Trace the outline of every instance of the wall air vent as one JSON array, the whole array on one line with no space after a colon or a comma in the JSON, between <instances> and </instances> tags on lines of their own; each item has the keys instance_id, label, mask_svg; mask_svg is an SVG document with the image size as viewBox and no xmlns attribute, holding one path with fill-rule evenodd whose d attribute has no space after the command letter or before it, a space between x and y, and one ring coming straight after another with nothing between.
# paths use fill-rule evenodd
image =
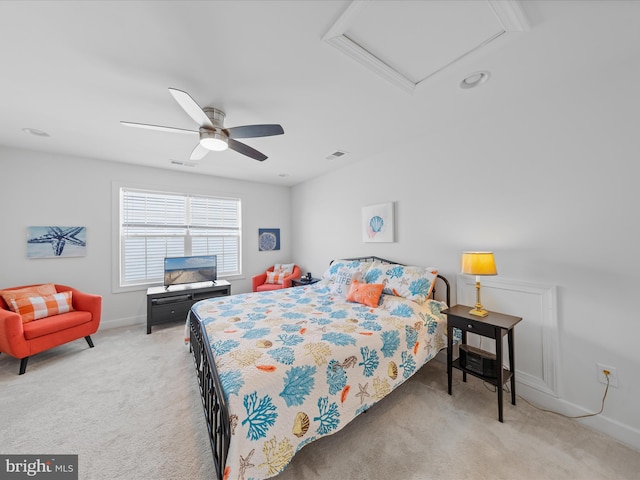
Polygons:
<instances>
[{"instance_id":1,"label":"wall air vent","mask_svg":"<svg viewBox=\"0 0 640 480\"><path fill-rule=\"evenodd\" d=\"M347 154L347 152L338 150L336 150L325 158L328 160L332 160L339 157L343 156Z\"/></svg>"}]
</instances>

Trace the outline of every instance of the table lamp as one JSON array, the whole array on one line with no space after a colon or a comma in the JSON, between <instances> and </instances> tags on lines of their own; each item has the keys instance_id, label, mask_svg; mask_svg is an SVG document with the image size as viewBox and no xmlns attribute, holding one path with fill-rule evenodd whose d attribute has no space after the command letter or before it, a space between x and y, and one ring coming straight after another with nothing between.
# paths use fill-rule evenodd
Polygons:
<instances>
[{"instance_id":1,"label":"table lamp","mask_svg":"<svg viewBox=\"0 0 640 480\"><path fill-rule=\"evenodd\" d=\"M487 316L488 312L482 307L480 296L480 276L493 275L497 274L493 252L463 252L461 263L461 273L476 276L476 304L474 309L470 310L470 314L481 317Z\"/></svg>"}]
</instances>

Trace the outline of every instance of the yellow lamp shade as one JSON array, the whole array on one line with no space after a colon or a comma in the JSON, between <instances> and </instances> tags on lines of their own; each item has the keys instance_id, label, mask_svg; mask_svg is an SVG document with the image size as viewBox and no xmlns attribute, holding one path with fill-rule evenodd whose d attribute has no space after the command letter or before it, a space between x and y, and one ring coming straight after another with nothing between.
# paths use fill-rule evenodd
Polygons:
<instances>
[{"instance_id":1,"label":"yellow lamp shade","mask_svg":"<svg viewBox=\"0 0 640 480\"><path fill-rule=\"evenodd\" d=\"M461 263L461 271L463 274L476 275L497 275L496 267L493 252L463 252Z\"/></svg>"}]
</instances>

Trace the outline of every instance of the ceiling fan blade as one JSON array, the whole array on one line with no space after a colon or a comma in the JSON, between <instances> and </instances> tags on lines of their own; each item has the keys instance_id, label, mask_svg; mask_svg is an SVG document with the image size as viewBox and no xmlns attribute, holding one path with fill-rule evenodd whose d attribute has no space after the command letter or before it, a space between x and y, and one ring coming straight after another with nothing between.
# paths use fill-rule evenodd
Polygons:
<instances>
[{"instance_id":1,"label":"ceiling fan blade","mask_svg":"<svg viewBox=\"0 0 640 480\"><path fill-rule=\"evenodd\" d=\"M200 126L207 126L211 128L215 128L213 124L202 109L188 93L174 88L168 88L174 98L190 117Z\"/></svg>"},{"instance_id":2,"label":"ceiling fan blade","mask_svg":"<svg viewBox=\"0 0 640 480\"><path fill-rule=\"evenodd\" d=\"M228 147L233 150L237 152L259 161L265 161L268 157L262 153L243 143L237 141L229 137L228 142Z\"/></svg>"},{"instance_id":3,"label":"ceiling fan blade","mask_svg":"<svg viewBox=\"0 0 640 480\"><path fill-rule=\"evenodd\" d=\"M209 150L204 147L203 147L199 142L193 150L190 156L190 160L200 160L211 150Z\"/></svg>"},{"instance_id":4,"label":"ceiling fan blade","mask_svg":"<svg viewBox=\"0 0 640 480\"><path fill-rule=\"evenodd\" d=\"M281 125L275 124L262 124L260 125L250 125L233 127L224 129L229 138L249 138L270 136L284 134L284 131Z\"/></svg>"},{"instance_id":5,"label":"ceiling fan blade","mask_svg":"<svg viewBox=\"0 0 640 480\"><path fill-rule=\"evenodd\" d=\"M187 134L199 133L198 131L192 130L182 129L178 128L161 126L145 124L130 122L121 121L120 123L126 126L135 127L154 130L161 131L176 133L189 133Z\"/></svg>"}]
</instances>

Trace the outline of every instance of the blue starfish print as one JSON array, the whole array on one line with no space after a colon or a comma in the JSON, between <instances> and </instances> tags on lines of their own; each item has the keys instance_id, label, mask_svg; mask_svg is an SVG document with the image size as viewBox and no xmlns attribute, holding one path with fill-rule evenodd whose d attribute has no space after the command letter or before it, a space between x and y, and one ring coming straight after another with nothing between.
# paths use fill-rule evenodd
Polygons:
<instances>
[{"instance_id":1,"label":"blue starfish print","mask_svg":"<svg viewBox=\"0 0 640 480\"><path fill-rule=\"evenodd\" d=\"M78 234L83 231L85 227L48 227L47 233L38 237L28 240L28 243L51 243L52 248L55 256L60 256L62 253L67 242L74 245L82 246L86 246L86 242L77 238Z\"/></svg>"}]
</instances>

